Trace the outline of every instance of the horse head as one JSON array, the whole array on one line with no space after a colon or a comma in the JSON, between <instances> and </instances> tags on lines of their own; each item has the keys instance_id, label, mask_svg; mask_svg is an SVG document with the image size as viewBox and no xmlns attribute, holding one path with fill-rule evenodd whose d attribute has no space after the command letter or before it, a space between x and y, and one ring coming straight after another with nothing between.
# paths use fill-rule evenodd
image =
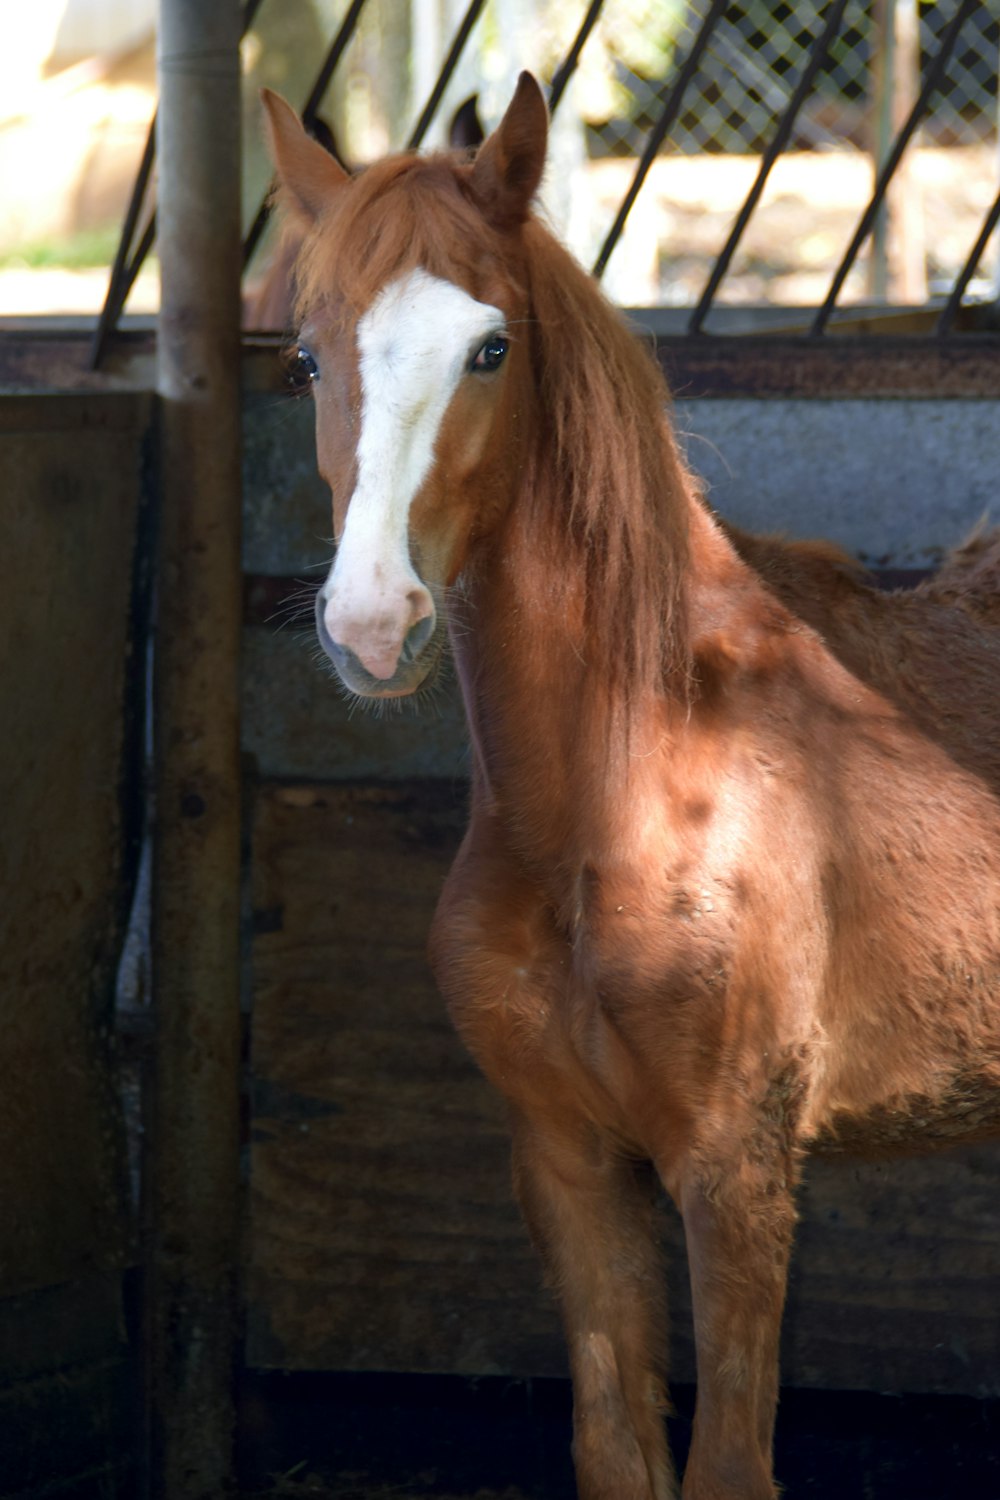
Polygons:
<instances>
[{"instance_id":1,"label":"horse head","mask_svg":"<svg viewBox=\"0 0 1000 1500\"><path fill-rule=\"evenodd\" d=\"M298 287L299 365L314 392L319 470L332 490L336 556L315 603L318 637L346 688L365 698L389 698L411 693L431 676L440 657L445 633L444 600L476 547L504 514L525 462L533 414L527 275L520 240L544 166L548 112L533 77L523 73L507 114L476 155L393 156L353 178L306 133L290 106L268 90L263 97L281 201L304 235L296 271Z\"/></svg>"}]
</instances>

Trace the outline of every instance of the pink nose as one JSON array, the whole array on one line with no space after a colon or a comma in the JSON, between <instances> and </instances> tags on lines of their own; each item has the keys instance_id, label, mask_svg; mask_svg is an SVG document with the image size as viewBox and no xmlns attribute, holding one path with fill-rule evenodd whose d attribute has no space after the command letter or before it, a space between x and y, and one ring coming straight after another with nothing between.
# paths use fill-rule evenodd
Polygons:
<instances>
[{"instance_id":1,"label":"pink nose","mask_svg":"<svg viewBox=\"0 0 1000 1500\"><path fill-rule=\"evenodd\" d=\"M414 661L432 635L435 622L435 609L430 593L422 586L416 586L400 597L397 608L392 608L386 600L381 601L382 607L373 613L366 613L360 607L361 601L340 600L336 594L326 603L323 618L324 626L336 648L351 652L372 677L384 681L392 678L398 670L401 656L408 661Z\"/></svg>"}]
</instances>

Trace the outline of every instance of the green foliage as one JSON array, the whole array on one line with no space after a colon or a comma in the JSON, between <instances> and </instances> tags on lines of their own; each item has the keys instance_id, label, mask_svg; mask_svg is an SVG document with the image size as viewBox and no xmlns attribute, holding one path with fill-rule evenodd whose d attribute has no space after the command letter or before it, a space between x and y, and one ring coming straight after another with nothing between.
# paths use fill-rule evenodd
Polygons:
<instances>
[{"instance_id":1,"label":"green foliage","mask_svg":"<svg viewBox=\"0 0 1000 1500\"><path fill-rule=\"evenodd\" d=\"M98 229L82 230L68 236L55 236L8 248L0 253L0 267L10 267L83 269L110 265L116 251L119 235L119 226L115 224Z\"/></svg>"}]
</instances>

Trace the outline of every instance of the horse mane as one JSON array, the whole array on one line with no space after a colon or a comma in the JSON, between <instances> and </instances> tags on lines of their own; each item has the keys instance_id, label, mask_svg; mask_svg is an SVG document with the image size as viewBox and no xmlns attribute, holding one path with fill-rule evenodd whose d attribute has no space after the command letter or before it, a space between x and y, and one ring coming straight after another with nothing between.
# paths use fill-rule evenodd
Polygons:
<instances>
[{"instance_id":1,"label":"horse mane","mask_svg":"<svg viewBox=\"0 0 1000 1500\"><path fill-rule=\"evenodd\" d=\"M688 668L682 585L686 561L690 484L667 421L668 392L656 360L595 283L534 214L513 232L493 228L472 196L469 168L457 156L393 157L366 170L342 191L306 239L297 266L297 313L302 318L319 302L331 313L331 288L342 310L358 317L387 282L415 267L473 289L499 277L528 295L539 407L533 468L522 489L522 502L528 504L539 568L569 587L574 576L585 578L583 654L594 675L631 697L661 690L667 674L686 684ZM575 551L579 572L569 567Z\"/></svg>"},{"instance_id":2,"label":"horse mane","mask_svg":"<svg viewBox=\"0 0 1000 1500\"><path fill-rule=\"evenodd\" d=\"M608 678L632 694L661 690L666 676L676 676L685 688L689 668L682 582L688 558L689 480L667 420L668 389L652 353L591 278L536 218L523 227L532 310L536 322L537 382L545 413L532 502L556 524L552 541L565 555L567 544L577 549L587 583L586 624L589 665L609 664Z\"/></svg>"}]
</instances>

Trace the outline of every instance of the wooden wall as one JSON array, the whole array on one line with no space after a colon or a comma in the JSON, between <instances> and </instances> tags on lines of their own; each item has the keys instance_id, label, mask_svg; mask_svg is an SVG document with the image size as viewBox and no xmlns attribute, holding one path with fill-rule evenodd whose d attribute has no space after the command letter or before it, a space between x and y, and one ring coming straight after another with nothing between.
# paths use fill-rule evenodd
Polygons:
<instances>
[{"instance_id":1,"label":"wooden wall","mask_svg":"<svg viewBox=\"0 0 1000 1500\"><path fill-rule=\"evenodd\" d=\"M529 1376L566 1371L557 1321L510 1197L503 1111L455 1040L427 972L423 946L436 894L464 824L466 751L457 697L445 694L428 717L349 715L336 687L313 659L309 612L298 635L282 611L294 578L308 580L329 559L327 498L313 471L311 406L276 395L265 383L250 400L247 428L247 620L244 639L244 743L256 769L251 822L252 1120L247 1359L253 1367L298 1370L393 1370ZM809 1171L785 1331L784 1380L791 1385L868 1390L1000 1394L1000 1325L995 1296L1000 1264L1000 1150L979 1148L923 1161L882 1164L818 1161ZM894 521L904 567L934 555L941 504L964 520L961 462L950 495L907 493L909 524ZM662 1222L673 1308L675 1378L694 1379L686 1277L679 1223L665 1205ZM905 433L929 418L964 430L960 405L884 402L872 431ZM809 531L801 473L787 493L777 481L770 527ZM824 413L825 429L846 437L858 426L857 402ZM735 411L706 398L701 426L734 431ZM980 493L982 453L970 455L969 493ZM782 419L775 400L767 418L773 452ZM793 403L785 403L787 442L799 431ZM976 400L970 419L977 431L988 404ZM863 528L866 512L851 494L851 510ZM697 413L686 409L681 422L690 431Z\"/></svg>"},{"instance_id":2,"label":"wooden wall","mask_svg":"<svg viewBox=\"0 0 1000 1500\"><path fill-rule=\"evenodd\" d=\"M129 811L127 751L131 729L125 690L134 662L135 550L150 424L150 401L143 396L24 396L0 397L0 471L3 475L0 580L4 622L0 637L0 785L4 790L0 852L0 1011L4 1020L0 1072L0 1495L35 1494L50 1484L114 1496L133 1483L133 1377L125 1325L125 1272L136 1260L125 1172L125 1142L112 1036L114 971L125 913Z\"/></svg>"}]
</instances>

